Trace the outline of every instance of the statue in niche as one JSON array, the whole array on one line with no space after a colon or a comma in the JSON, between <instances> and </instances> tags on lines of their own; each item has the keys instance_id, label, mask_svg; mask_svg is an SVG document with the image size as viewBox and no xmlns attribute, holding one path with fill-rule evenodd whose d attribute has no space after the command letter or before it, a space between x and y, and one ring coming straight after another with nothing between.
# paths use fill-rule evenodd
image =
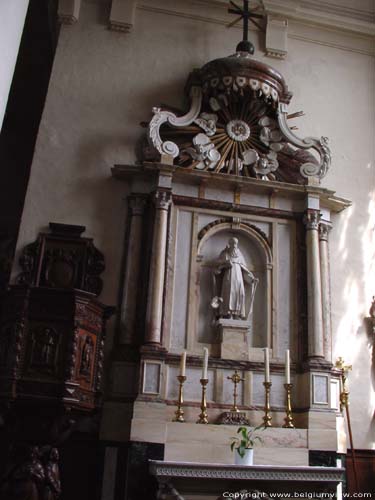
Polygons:
<instances>
[{"instance_id":1,"label":"statue in niche","mask_svg":"<svg viewBox=\"0 0 375 500\"><path fill-rule=\"evenodd\" d=\"M61 487L59 469L59 453L56 447L45 451L44 458L45 484L44 491L44 495L43 500L59 500L61 493Z\"/></svg>"},{"instance_id":2,"label":"statue in niche","mask_svg":"<svg viewBox=\"0 0 375 500\"><path fill-rule=\"evenodd\" d=\"M47 369L53 369L55 364L57 347L58 347L58 335L56 331L49 327L45 327L38 330L34 333L34 343L32 359L32 365Z\"/></svg>"},{"instance_id":3,"label":"statue in niche","mask_svg":"<svg viewBox=\"0 0 375 500\"><path fill-rule=\"evenodd\" d=\"M217 310L217 317L239 320L246 320L246 302L245 281L250 287L250 308L248 313L248 317L250 316L255 295L256 288L259 281L247 267L245 260L238 246L238 239L233 237L228 240L228 244L225 249L221 252L216 264L214 272L214 281L215 295L211 302L211 307Z\"/></svg>"},{"instance_id":4,"label":"statue in niche","mask_svg":"<svg viewBox=\"0 0 375 500\"><path fill-rule=\"evenodd\" d=\"M94 346L92 338L90 336L86 336L82 349L80 367L80 373L84 375L89 375L90 373L92 359L93 351Z\"/></svg>"}]
</instances>

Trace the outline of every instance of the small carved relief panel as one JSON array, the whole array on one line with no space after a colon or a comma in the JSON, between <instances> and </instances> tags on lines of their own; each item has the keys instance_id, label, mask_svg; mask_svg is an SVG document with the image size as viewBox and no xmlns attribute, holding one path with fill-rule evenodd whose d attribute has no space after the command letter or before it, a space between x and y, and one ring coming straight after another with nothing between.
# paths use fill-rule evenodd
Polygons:
<instances>
[{"instance_id":1,"label":"small carved relief panel","mask_svg":"<svg viewBox=\"0 0 375 500\"><path fill-rule=\"evenodd\" d=\"M80 328L78 334L78 345L76 370L76 378L83 386L91 388L93 382L95 358L96 346L97 339L96 335L90 333L85 330Z\"/></svg>"},{"instance_id":2,"label":"small carved relief panel","mask_svg":"<svg viewBox=\"0 0 375 500\"><path fill-rule=\"evenodd\" d=\"M40 372L44 372L54 374L57 372L58 353L60 341L60 336L56 329L46 326L41 326L31 330L32 344L30 362L30 370L34 370Z\"/></svg>"}]
</instances>

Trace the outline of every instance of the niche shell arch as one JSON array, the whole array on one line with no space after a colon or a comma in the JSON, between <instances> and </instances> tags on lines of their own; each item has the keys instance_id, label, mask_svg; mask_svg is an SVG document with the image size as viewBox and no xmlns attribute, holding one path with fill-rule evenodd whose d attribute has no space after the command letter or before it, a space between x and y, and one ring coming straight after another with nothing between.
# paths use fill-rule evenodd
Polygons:
<instances>
[{"instance_id":1,"label":"niche shell arch","mask_svg":"<svg viewBox=\"0 0 375 500\"><path fill-rule=\"evenodd\" d=\"M272 252L266 236L255 225L244 223L234 223L221 219L210 224L202 229L198 236L196 293L198 305L197 332L197 341L204 343L220 343L214 312L210 304L214 294L214 286L213 273L218 257L227 245L229 238L234 237L238 239L241 252L249 269L259 281L256 290L252 313L249 319L249 346L254 347L264 347L270 345L271 320L272 273L273 269ZM246 286L245 290L246 298L246 317L250 308L250 295Z\"/></svg>"}]
</instances>

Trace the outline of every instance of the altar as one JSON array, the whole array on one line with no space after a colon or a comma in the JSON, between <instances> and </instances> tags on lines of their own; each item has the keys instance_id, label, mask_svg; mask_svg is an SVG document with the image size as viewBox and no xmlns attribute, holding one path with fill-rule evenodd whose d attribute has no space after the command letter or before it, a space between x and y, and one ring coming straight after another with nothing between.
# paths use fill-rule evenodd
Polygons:
<instances>
[{"instance_id":1,"label":"altar","mask_svg":"<svg viewBox=\"0 0 375 500\"><path fill-rule=\"evenodd\" d=\"M241 43L234 54L213 60L189 75L186 86L187 110L179 112L166 106L152 108L137 165L114 165L113 177L123 183L128 202L124 274L118 343L114 352L112 395L122 401L122 409L115 414L126 441L157 447L164 462L151 463L151 470L162 484L167 476L176 489L195 487L183 482L183 473L212 476L207 499L221 494L217 478L251 479L254 487L270 492L307 491L304 482L314 486L309 491L334 491L344 472L334 467L347 449L344 421L340 406L340 382L342 371L332 358L330 297L329 234L336 215L351 204L320 184L330 167L331 157L327 137L297 137L289 121L299 116L288 111L292 95L283 76L271 67L254 59L248 46ZM232 467L234 456L230 451L230 439L238 429L232 425L264 426L263 445L255 449L254 468L244 470ZM111 440L111 431L104 421L103 438ZM329 462L330 469L320 469Z\"/></svg>"},{"instance_id":2,"label":"altar","mask_svg":"<svg viewBox=\"0 0 375 500\"><path fill-rule=\"evenodd\" d=\"M166 500L219 500L227 498L238 499L262 499L267 500L271 498L308 498L313 500L320 498L338 498L337 489L341 484L344 478L344 469L337 467L315 467L267 466L263 465L244 467L211 463L207 464L202 464L191 462L167 462L150 460L150 473L158 480L158 495Z\"/></svg>"}]
</instances>

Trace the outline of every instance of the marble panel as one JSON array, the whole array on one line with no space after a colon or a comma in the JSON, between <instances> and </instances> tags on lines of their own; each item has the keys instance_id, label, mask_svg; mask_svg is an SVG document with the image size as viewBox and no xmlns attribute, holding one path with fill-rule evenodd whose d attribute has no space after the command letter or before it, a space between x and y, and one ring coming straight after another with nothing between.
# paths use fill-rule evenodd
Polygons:
<instances>
[{"instance_id":1,"label":"marble panel","mask_svg":"<svg viewBox=\"0 0 375 500\"><path fill-rule=\"evenodd\" d=\"M243 191L241 193L241 204L250 206L254 206L268 208L269 206L269 197L265 194L258 194L250 193Z\"/></svg>"},{"instance_id":2,"label":"marble panel","mask_svg":"<svg viewBox=\"0 0 375 500\"><path fill-rule=\"evenodd\" d=\"M283 356L285 350L290 348L293 328L293 292L295 284L295 279L293 278L292 259L291 228L290 224L277 224L277 237L278 259L276 271L277 273L277 347L279 355Z\"/></svg>"},{"instance_id":3,"label":"marble panel","mask_svg":"<svg viewBox=\"0 0 375 500\"><path fill-rule=\"evenodd\" d=\"M220 334L221 341L220 352L220 356L222 359L243 360L247 361L249 357L248 327L245 322L236 320L220 319L217 324Z\"/></svg>"},{"instance_id":4,"label":"marble panel","mask_svg":"<svg viewBox=\"0 0 375 500\"><path fill-rule=\"evenodd\" d=\"M215 463L230 464L234 463L234 456L230 449L229 445L214 445L204 442L204 446L202 446L202 442L198 443L192 443L188 442L182 446L178 443L167 443L165 449L165 461L182 461L204 463Z\"/></svg>"},{"instance_id":5,"label":"marble panel","mask_svg":"<svg viewBox=\"0 0 375 500\"><path fill-rule=\"evenodd\" d=\"M339 410L340 404L339 405L340 391L340 381L337 379L331 379L330 386L330 406L332 409Z\"/></svg>"},{"instance_id":6,"label":"marble panel","mask_svg":"<svg viewBox=\"0 0 375 500\"><path fill-rule=\"evenodd\" d=\"M254 449L254 465L279 465L302 466L309 466L309 455L307 449L281 448L270 448L261 447Z\"/></svg>"},{"instance_id":7,"label":"marble panel","mask_svg":"<svg viewBox=\"0 0 375 500\"><path fill-rule=\"evenodd\" d=\"M326 405L327 407L329 403L328 398L328 384L329 380L328 375L322 375L312 374L313 404Z\"/></svg>"},{"instance_id":8,"label":"marble panel","mask_svg":"<svg viewBox=\"0 0 375 500\"><path fill-rule=\"evenodd\" d=\"M130 440L133 441L155 443L165 443L166 427L166 423L162 421L159 421L148 418L147 419L137 418L133 418L131 427L131 431Z\"/></svg>"},{"instance_id":9,"label":"marble panel","mask_svg":"<svg viewBox=\"0 0 375 500\"><path fill-rule=\"evenodd\" d=\"M198 197L199 191L199 186L197 185L183 183L173 182L172 191L175 194L183 196L194 197Z\"/></svg>"},{"instance_id":10,"label":"marble panel","mask_svg":"<svg viewBox=\"0 0 375 500\"><path fill-rule=\"evenodd\" d=\"M285 398L284 379L284 375L271 375L271 379L272 385L270 394L270 398L271 406L281 407L285 407ZM253 378L253 404L256 405L264 406L265 402L265 390L263 385L264 379L264 373L254 373Z\"/></svg>"},{"instance_id":11,"label":"marble panel","mask_svg":"<svg viewBox=\"0 0 375 500\"><path fill-rule=\"evenodd\" d=\"M159 394L160 392L161 364L156 362L144 362L143 391L144 394Z\"/></svg>"},{"instance_id":12,"label":"marble panel","mask_svg":"<svg viewBox=\"0 0 375 500\"><path fill-rule=\"evenodd\" d=\"M192 231L192 212L180 210L177 211L176 249L174 267L174 285L171 333L171 339L170 341L172 349L183 349L186 344L186 333L188 304L189 288L190 266L190 254Z\"/></svg>"},{"instance_id":13,"label":"marble panel","mask_svg":"<svg viewBox=\"0 0 375 500\"><path fill-rule=\"evenodd\" d=\"M254 373L253 376L252 397L252 404L255 405L264 406L265 402L265 393L263 384L264 380L264 373Z\"/></svg>"},{"instance_id":14,"label":"marble panel","mask_svg":"<svg viewBox=\"0 0 375 500\"><path fill-rule=\"evenodd\" d=\"M165 403L154 401L135 401L133 408L133 418L140 418L145 419L147 418L152 420L165 421L167 420L167 407Z\"/></svg>"},{"instance_id":15,"label":"marble panel","mask_svg":"<svg viewBox=\"0 0 375 500\"><path fill-rule=\"evenodd\" d=\"M201 387L200 380L202 373L201 369L187 368L186 373L187 380L184 384L184 401L201 401ZM178 384L177 377L179 373L179 367L169 365L167 379L167 399L176 400L178 397ZM215 382L214 371L209 369L208 372L208 379L209 381L206 387L206 396L208 401L214 401L215 387Z\"/></svg>"},{"instance_id":16,"label":"marble panel","mask_svg":"<svg viewBox=\"0 0 375 500\"><path fill-rule=\"evenodd\" d=\"M272 385L270 393L270 400L271 406L281 407L285 407L285 390L284 386L285 380L284 375L271 375L271 379ZM293 382L293 380L290 381Z\"/></svg>"},{"instance_id":17,"label":"marble panel","mask_svg":"<svg viewBox=\"0 0 375 500\"><path fill-rule=\"evenodd\" d=\"M232 437L235 433L235 427L223 425L219 426L212 425L198 426L194 424L181 424L170 422L167 426L165 454L165 460L186 461L230 464L234 462L234 457L229 445ZM307 431L300 429L272 429L258 431L263 441L261 445L254 447L255 464L298 465L308 465L307 436Z\"/></svg>"},{"instance_id":18,"label":"marble panel","mask_svg":"<svg viewBox=\"0 0 375 500\"><path fill-rule=\"evenodd\" d=\"M270 223L266 222L262 222L258 220L249 219L245 217L241 218L244 222L245 222L250 224L256 227L266 235L269 240L271 240L272 234L272 226Z\"/></svg>"},{"instance_id":19,"label":"marble panel","mask_svg":"<svg viewBox=\"0 0 375 500\"><path fill-rule=\"evenodd\" d=\"M310 411L308 417L308 429L321 429L325 430L329 429L332 430L336 429L336 414L332 411Z\"/></svg>"},{"instance_id":20,"label":"marble panel","mask_svg":"<svg viewBox=\"0 0 375 500\"><path fill-rule=\"evenodd\" d=\"M299 211L303 212L305 208L305 201L304 199L300 200L290 198L282 197L278 196L280 197L275 197L273 201L273 205L275 209L290 211Z\"/></svg>"},{"instance_id":21,"label":"marble panel","mask_svg":"<svg viewBox=\"0 0 375 500\"><path fill-rule=\"evenodd\" d=\"M333 451L337 451L338 447L338 438L336 430L312 429L308 429L308 443L309 449L314 450L319 450L324 451L328 450Z\"/></svg>"},{"instance_id":22,"label":"marble panel","mask_svg":"<svg viewBox=\"0 0 375 500\"><path fill-rule=\"evenodd\" d=\"M342 415L338 415L336 419L336 426L338 443L337 452L346 454L347 453L348 443L348 439L346 431L346 424L345 419Z\"/></svg>"},{"instance_id":23,"label":"marble panel","mask_svg":"<svg viewBox=\"0 0 375 500\"><path fill-rule=\"evenodd\" d=\"M232 203L234 202L234 192L231 190L226 190L218 188L207 186L205 189L205 197L206 199L218 201Z\"/></svg>"}]
</instances>

